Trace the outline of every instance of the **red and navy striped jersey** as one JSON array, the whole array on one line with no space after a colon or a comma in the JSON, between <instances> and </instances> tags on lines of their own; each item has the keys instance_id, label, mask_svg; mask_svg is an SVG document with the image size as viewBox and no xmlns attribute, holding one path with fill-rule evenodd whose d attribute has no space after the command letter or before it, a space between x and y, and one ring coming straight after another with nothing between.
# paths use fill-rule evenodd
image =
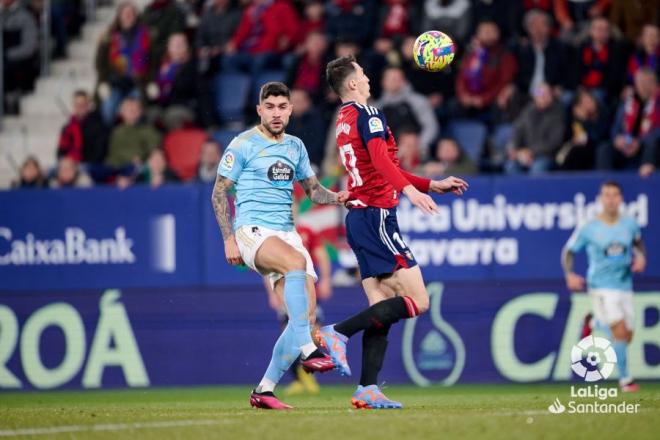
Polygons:
<instances>
[{"instance_id":1,"label":"red and navy striped jersey","mask_svg":"<svg viewBox=\"0 0 660 440\"><path fill-rule=\"evenodd\" d=\"M339 157L349 176L348 183L348 190L363 203L368 206L383 208L392 208L398 205L399 195L393 186L377 171L372 162L368 149L368 142L375 138L380 138L386 141L388 155L397 167L399 167L396 142L382 112L374 107L351 102L342 105L339 111L336 123L336 140L339 153Z\"/></svg>"}]
</instances>

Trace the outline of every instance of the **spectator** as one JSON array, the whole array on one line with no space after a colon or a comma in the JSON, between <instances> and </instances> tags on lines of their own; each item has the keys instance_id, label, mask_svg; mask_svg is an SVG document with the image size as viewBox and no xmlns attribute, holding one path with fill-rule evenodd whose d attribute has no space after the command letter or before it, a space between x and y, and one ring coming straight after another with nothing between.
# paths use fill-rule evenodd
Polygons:
<instances>
[{"instance_id":1,"label":"spectator","mask_svg":"<svg viewBox=\"0 0 660 440\"><path fill-rule=\"evenodd\" d=\"M93 183L90 177L87 173L80 169L79 163L70 157L64 156L58 160L56 174L50 181L50 188L84 188L91 187Z\"/></svg>"},{"instance_id":2,"label":"spectator","mask_svg":"<svg viewBox=\"0 0 660 440\"><path fill-rule=\"evenodd\" d=\"M163 58L159 69L147 89L147 94L150 100L154 105L150 110L150 120L159 122L169 129L183 125L182 121L194 121L196 112L198 108L198 83L195 64L191 57L187 37L182 33L175 33L169 36L167 51Z\"/></svg>"},{"instance_id":3,"label":"spectator","mask_svg":"<svg viewBox=\"0 0 660 440\"><path fill-rule=\"evenodd\" d=\"M622 85L624 69L624 60L621 46L612 38L610 23L604 18L597 18L592 20L589 29L589 38L580 46L578 54L579 58L577 71L580 85L590 90L601 103L607 102L609 98L617 97Z\"/></svg>"},{"instance_id":4,"label":"spectator","mask_svg":"<svg viewBox=\"0 0 660 440\"><path fill-rule=\"evenodd\" d=\"M304 2L303 15L301 26L301 34L299 38L300 41L304 41L305 37L311 33L314 32L324 33L326 25L325 20L325 11L324 2L320 0L309 0Z\"/></svg>"},{"instance_id":5,"label":"spectator","mask_svg":"<svg viewBox=\"0 0 660 440\"><path fill-rule=\"evenodd\" d=\"M226 47L226 54L222 62L222 70L227 71L248 70L254 77L267 67L288 68L291 60L281 55L297 46L300 30L300 20L294 8L288 0L252 0L248 7L244 10L237 30Z\"/></svg>"},{"instance_id":6,"label":"spectator","mask_svg":"<svg viewBox=\"0 0 660 440\"><path fill-rule=\"evenodd\" d=\"M287 83L292 85L293 88L297 88L305 90L317 104L322 99L326 84L325 75L327 40L323 33L315 31L307 35L302 51L296 58L288 74Z\"/></svg>"},{"instance_id":7,"label":"spectator","mask_svg":"<svg viewBox=\"0 0 660 440\"><path fill-rule=\"evenodd\" d=\"M520 41L514 52L518 61L519 71L516 80L516 85L519 92L530 95L540 84L546 83L555 89L563 85L565 62L565 52L562 44L551 36L551 18L547 13L537 10L530 10L524 16L524 26L528 36Z\"/></svg>"},{"instance_id":8,"label":"spectator","mask_svg":"<svg viewBox=\"0 0 660 440\"><path fill-rule=\"evenodd\" d=\"M4 92L5 102L0 104L3 105L8 114L19 114L19 101L21 93L32 89L37 73L38 28L34 19L19 0L2 0L3 8L0 12L0 17L2 33L3 54Z\"/></svg>"},{"instance_id":9,"label":"spectator","mask_svg":"<svg viewBox=\"0 0 660 440\"><path fill-rule=\"evenodd\" d=\"M456 94L459 106L454 112L460 116L476 117L489 122L491 118L491 107L497 100L502 103L506 103L508 96L498 97L502 92L510 96L512 91L511 87L506 87L512 84L517 70L517 62L510 52L505 49L500 42L500 31L496 24L492 21L480 23L473 41L472 46L465 55L461 63L456 81Z\"/></svg>"},{"instance_id":10,"label":"spectator","mask_svg":"<svg viewBox=\"0 0 660 440\"><path fill-rule=\"evenodd\" d=\"M473 0L473 17L477 23L482 22L494 22L502 34L502 41L507 41L511 38L516 37L521 33L521 26L524 9L525 4L529 3L529 0L519 1L521 0ZM474 27L478 28L478 24Z\"/></svg>"},{"instance_id":11,"label":"spectator","mask_svg":"<svg viewBox=\"0 0 660 440\"><path fill-rule=\"evenodd\" d=\"M415 129L402 128L399 132L397 139L398 155L401 168L412 173L419 166L421 159L421 152L420 137Z\"/></svg>"},{"instance_id":12,"label":"spectator","mask_svg":"<svg viewBox=\"0 0 660 440\"><path fill-rule=\"evenodd\" d=\"M96 66L99 80L98 95L102 101L101 110L105 123L109 126L113 124L119 104L128 96L134 97L139 96L140 90L145 84L149 71L149 62L150 40L149 33L146 27L138 21L138 12L134 3L124 2L118 5L116 17L108 32L103 36L98 48L96 58Z\"/></svg>"},{"instance_id":13,"label":"spectator","mask_svg":"<svg viewBox=\"0 0 660 440\"><path fill-rule=\"evenodd\" d=\"M214 73L218 71L220 66L220 60L226 46L237 29L240 18L240 11L231 6L231 0L213 0L210 6L202 16L201 21L197 30L195 44L200 65L200 72L205 73Z\"/></svg>"},{"instance_id":14,"label":"spectator","mask_svg":"<svg viewBox=\"0 0 660 440\"><path fill-rule=\"evenodd\" d=\"M429 176L456 175L456 176L476 174L478 170L476 166L458 144L456 140L449 138L442 138L437 143L434 156L431 161L423 166L424 175Z\"/></svg>"},{"instance_id":15,"label":"spectator","mask_svg":"<svg viewBox=\"0 0 660 440\"><path fill-rule=\"evenodd\" d=\"M148 157L152 150L158 147L161 140L161 136L153 127L140 123L142 115L142 106L139 100L135 98L126 98L123 102L120 111L122 123L114 128L111 133L109 151L105 163L122 174L130 173L136 166L140 166Z\"/></svg>"},{"instance_id":16,"label":"spectator","mask_svg":"<svg viewBox=\"0 0 660 440\"><path fill-rule=\"evenodd\" d=\"M92 105L90 97L86 91L78 90L73 94L73 112L67 124L62 128L58 144L57 158L68 157L77 162L93 164L102 164L106 154L109 134L109 130L103 121L102 117L98 111L92 109Z\"/></svg>"},{"instance_id":17,"label":"spectator","mask_svg":"<svg viewBox=\"0 0 660 440\"><path fill-rule=\"evenodd\" d=\"M533 174L540 174L548 171L552 168L554 155L561 145L564 136L565 120L563 105L556 101L550 87L546 84L542 84L533 94L533 101L523 111L515 123L512 137L509 147L509 159L505 165L505 171L509 174L517 174L527 171Z\"/></svg>"},{"instance_id":18,"label":"spectator","mask_svg":"<svg viewBox=\"0 0 660 440\"><path fill-rule=\"evenodd\" d=\"M168 182L174 182L178 181L177 175L168 168L165 155L161 149L155 147L149 154L146 166L142 170L138 178L139 182L148 184L153 188L157 188Z\"/></svg>"},{"instance_id":19,"label":"spectator","mask_svg":"<svg viewBox=\"0 0 660 440\"><path fill-rule=\"evenodd\" d=\"M204 183L214 183L217 177L218 167L221 157L221 148L217 141L209 138L202 146L200 157L199 167L197 176L197 180Z\"/></svg>"},{"instance_id":20,"label":"spectator","mask_svg":"<svg viewBox=\"0 0 660 440\"><path fill-rule=\"evenodd\" d=\"M589 20L599 17L604 17L609 7L611 0L553 0L554 6L554 15L559 23L562 38L569 43L574 43L578 35L588 26Z\"/></svg>"},{"instance_id":21,"label":"spectator","mask_svg":"<svg viewBox=\"0 0 660 440\"><path fill-rule=\"evenodd\" d=\"M557 165L563 170L590 170L594 168L596 152L600 144L606 140L608 130L606 113L601 107L596 99L587 90L579 89L572 105L570 119L567 129L568 138L556 156Z\"/></svg>"},{"instance_id":22,"label":"spectator","mask_svg":"<svg viewBox=\"0 0 660 440\"><path fill-rule=\"evenodd\" d=\"M17 181L12 182L12 188L48 188L48 182L44 172L43 171L38 160L35 156L30 155L25 160L21 166L19 173L19 177Z\"/></svg>"},{"instance_id":23,"label":"spectator","mask_svg":"<svg viewBox=\"0 0 660 440\"><path fill-rule=\"evenodd\" d=\"M406 36L417 33L417 18L415 13L417 8L415 8L410 0L386 0L380 8L380 13L378 19L378 30L377 34L382 38L392 39L399 42Z\"/></svg>"},{"instance_id":24,"label":"spectator","mask_svg":"<svg viewBox=\"0 0 660 440\"><path fill-rule=\"evenodd\" d=\"M421 29L426 30L436 29L441 30L447 34L455 41L462 45L466 42L471 30L471 14L470 10L471 6L469 0L425 0L422 12L422 24Z\"/></svg>"},{"instance_id":25,"label":"spectator","mask_svg":"<svg viewBox=\"0 0 660 440\"><path fill-rule=\"evenodd\" d=\"M656 25L647 24L643 27L637 48L629 59L627 67L627 83L633 84L635 74L641 67L647 67L655 71L656 77L660 76L660 28Z\"/></svg>"},{"instance_id":26,"label":"spectator","mask_svg":"<svg viewBox=\"0 0 660 440\"><path fill-rule=\"evenodd\" d=\"M323 160L325 147L325 139L327 123L324 120L320 112L314 107L309 95L305 90L298 88L292 90L291 95L291 101L293 109L286 132L300 138L304 143L308 152L310 161L318 171Z\"/></svg>"},{"instance_id":27,"label":"spectator","mask_svg":"<svg viewBox=\"0 0 660 440\"><path fill-rule=\"evenodd\" d=\"M378 8L376 0L329 0L327 8L327 32L331 43L342 41L350 40L362 47L370 47L372 38L375 33L374 28L377 17Z\"/></svg>"},{"instance_id":28,"label":"spectator","mask_svg":"<svg viewBox=\"0 0 660 440\"><path fill-rule=\"evenodd\" d=\"M145 9L142 14L142 20L149 30L149 35L152 42L151 53L152 59L156 60L160 60L165 52L170 35L177 33L184 32L186 28L186 17L184 12L177 3L177 0L153 0Z\"/></svg>"},{"instance_id":29,"label":"spectator","mask_svg":"<svg viewBox=\"0 0 660 440\"><path fill-rule=\"evenodd\" d=\"M380 99L376 102L376 106L382 109L388 124L396 138L399 137L403 128L411 129L418 133L422 159L428 156L431 144L438 134L439 126L429 100L424 96L414 92L405 77L402 69L397 67L390 67L385 70L382 83L383 93Z\"/></svg>"},{"instance_id":30,"label":"spectator","mask_svg":"<svg viewBox=\"0 0 660 440\"><path fill-rule=\"evenodd\" d=\"M637 41L645 24L653 24L657 25L660 21L660 0L611 0L610 22L622 31L624 35L628 40Z\"/></svg>"},{"instance_id":31,"label":"spectator","mask_svg":"<svg viewBox=\"0 0 660 440\"><path fill-rule=\"evenodd\" d=\"M612 144L603 145L599 148L597 162L598 169L632 169L640 167L640 173L648 174L648 168L654 169L657 157L658 142L660 138L660 92L657 78L653 70L646 68L640 68L637 72L634 79L635 87L635 94L625 99L620 105L614 121L611 136L613 140Z\"/></svg>"}]
</instances>

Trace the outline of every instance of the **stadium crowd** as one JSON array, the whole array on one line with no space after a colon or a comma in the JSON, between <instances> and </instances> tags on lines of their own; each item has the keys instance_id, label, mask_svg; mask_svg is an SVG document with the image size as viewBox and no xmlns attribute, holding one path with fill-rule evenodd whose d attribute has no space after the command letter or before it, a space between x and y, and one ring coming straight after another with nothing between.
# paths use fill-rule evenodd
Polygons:
<instances>
[{"instance_id":1,"label":"stadium crowd","mask_svg":"<svg viewBox=\"0 0 660 440\"><path fill-rule=\"evenodd\" d=\"M354 54L371 79L373 104L382 109L396 138L403 168L427 175L493 173L512 174L586 170L629 170L648 177L660 164L660 0L224 0L154 0L141 11L129 1L118 4L115 18L99 43L96 56L98 83L95 90L76 92L72 98L72 114L56 143L57 168L47 173L33 156L24 162L15 187L68 187L107 183L124 187L141 182L156 186L169 181L213 181L222 148L232 135L254 122L257 87L266 79L279 79L291 86L294 109L287 132L304 140L312 163L322 176L340 176L334 141L334 116L340 101L328 88L324 76L326 62L338 56ZM19 0L4 0L5 71L9 73L8 90L30 87L11 78L20 63L34 65L36 22ZM437 74L423 71L414 64L412 47L417 34L432 29L442 30L455 40L458 55L450 67ZM74 29L62 31L57 55L65 57L67 35L76 34Z\"/></svg>"}]
</instances>

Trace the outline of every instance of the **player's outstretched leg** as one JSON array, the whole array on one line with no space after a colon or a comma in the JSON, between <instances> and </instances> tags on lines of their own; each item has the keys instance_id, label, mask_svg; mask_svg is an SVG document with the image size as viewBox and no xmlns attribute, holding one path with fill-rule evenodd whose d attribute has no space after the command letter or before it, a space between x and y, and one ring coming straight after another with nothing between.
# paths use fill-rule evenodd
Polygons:
<instances>
[{"instance_id":1,"label":"player's outstretched leg","mask_svg":"<svg viewBox=\"0 0 660 440\"><path fill-rule=\"evenodd\" d=\"M274 394L274 390L276 385L300 354L300 350L296 343L294 334L291 325L288 323L284 330L278 339L273 349L271 360L264 376L256 389L252 391L250 398L250 405L256 408L269 409L291 409L292 407L280 401Z\"/></svg>"}]
</instances>

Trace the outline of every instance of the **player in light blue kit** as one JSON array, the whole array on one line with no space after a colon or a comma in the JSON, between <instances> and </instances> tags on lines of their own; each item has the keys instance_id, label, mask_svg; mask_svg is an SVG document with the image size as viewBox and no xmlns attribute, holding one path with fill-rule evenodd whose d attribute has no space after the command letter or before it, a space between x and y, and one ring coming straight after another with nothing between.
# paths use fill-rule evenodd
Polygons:
<instances>
[{"instance_id":1,"label":"player in light blue kit","mask_svg":"<svg viewBox=\"0 0 660 440\"><path fill-rule=\"evenodd\" d=\"M292 209L294 179L299 181L312 202L323 204L343 204L348 198L348 192L334 193L321 186L311 167L306 149L301 140L284 132L292 111L289 89L283 83L269 82L261 88L257 112L262 120L259 125L238 135L228 146L221 160L211 201L223 236L227 261L232 265L244 264L261 274L269 277L276 293L282 295L289 317L288 324L276 342L268 369L257 388L251 394L250 403L253 407L271 409L287 409L292 408L277 399L273 393L275 386L296 358L301 355L301 364L306 371L327 371L336 367L331 358L317 348L311 337L310 322L315 315L315 296L314 283L317 278L310 256L294 228ZM229 210L227 189L236 184L235 219L232 227Z\"/></svg>"},{"instance_id":2,"label":"player in light blue kit","mask_svg":"<svg viewBox=\"0 0 660 440\"><path fill-rule=\"evenodd\" d=\"M617 365L620 373L619 384L623 392L636 392L639 388L629 373L627 358L627 347L633 336L634 312L632 280L632 273L642 273L646 265L645 248L641 238L640 227L634 219L619 214L623 200L620 184L609 180L601 186L599 198L603 209L598 217L577 228L566 244L562 253L562 263L568 288L572 291L584 291L585 281L583 277L573 272L573 254L586 249L588 262L587 285L594 317L594 327L605 334L612 343L617 356Z\"/></svg>"}]
</instances>

